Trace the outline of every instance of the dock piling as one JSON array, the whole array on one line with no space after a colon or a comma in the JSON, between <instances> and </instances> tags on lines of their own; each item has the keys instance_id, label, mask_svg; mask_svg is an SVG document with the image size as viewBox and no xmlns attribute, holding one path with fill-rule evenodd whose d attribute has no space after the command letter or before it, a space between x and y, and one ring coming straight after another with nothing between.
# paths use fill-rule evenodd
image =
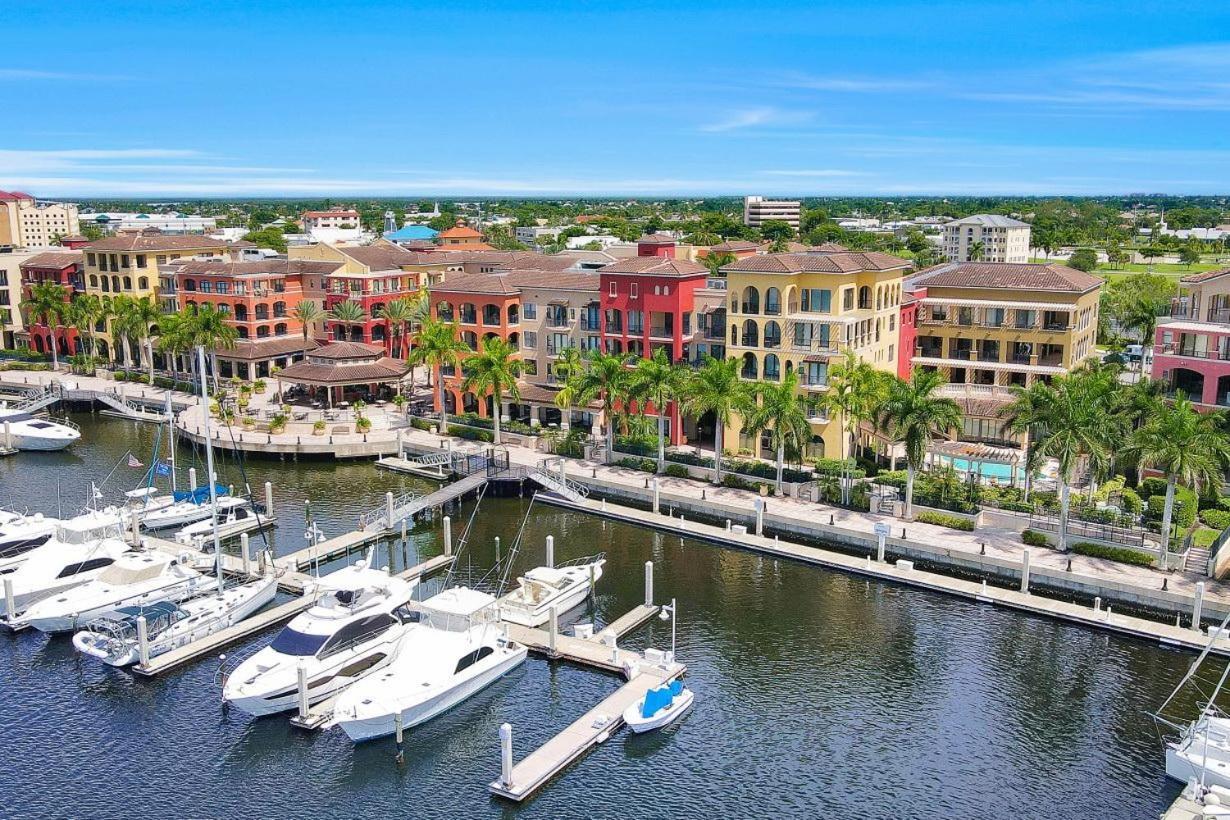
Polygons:
<instances>
[{"instance_id":1,"label":"dock piling","mask_svg":"<svg viewBox=\"0 0 1230 820\"><path fill-rule=\"evenodd\" d=\"M513 752L512 745L512 726L506 722L501 725L499 732L501 747L501 784L506 787L512 787Z\"/></svg>"},{"instance_id":2,"label":"dock piling","mask_svg":"<svg viewBox=\"0 0 1230 820\"><path fill-rule=\"evenodd\" d=\"M246 577L251 577L252 573L251 567L250 540L248 533L241 533L240 538L240 547L243 572Z\"/></svg>"},{"instance_id":3,"label":"dock piling","mask_svg":"<svg viewBox=\"0 0 1230 820\"><path fill-rule=\"evenodd\" d=\"M148 626L146 617L142 615L137 617L136 623L138 643L139 661L142 666L148 665L149 659Z\"/></svg>"},{"instance_id":4,"label":"dock piling","mask_svg":"<svg viewBox=\"0 0 1230 820\"><path fill-rule=\"evenodd\" d=\"M1101 606L1102 600L1100 596L1094 598L1094 604L1093 606L1094 612L1098 612L1101 610Z\"/></svg>"},{"instance_id":5,"label":"dock piling","mask_svg":"<svg viewBox=\"0 0 1230 820\"><path fill-rule=\"evenodd\" d=\"M13 582L11 578L6 578L3 580L4 592L4 601L6 618L11 622L15 617L15 600L13 588Z\"/></svg>"},{"instance_id":6,"label":"dock piling","mask_svg":"<svg viewBox=\"0 0 1230 820\"><path fill-rule=\"evenodd\" d=\"M273 492L272 483L267 480L264 484L264 492L265 514L269 516L273 515L274 504L273 503Z\"/></svg>"},{"instance_id":7,"label":"dock piling","mask_svg":"<svg viewBox=\"0 0 1230 820\"><path fill-rule=\"evenodd\" d=\"M1197 582L1195 586L1192 621L1191 628L1198 632L1201 624L1203 598L1205 590L1205 582Z\"/></svg>"},{"instance_id":8,"label":"dock piling","mask_svg":"<svg viewBox=\"0 0 1230 820\"><path fill-rule=\"evenodd\" d=\"M301 720L306 720L309 713L307 670L302 660L298 663L297 676L298 715Z\"/></svg>"},{"instance_id":9,"label":"dock piling","mask_svg":"<svg viewBox=\"0 0 1230 820\"><path fill-rule=\"evenodd\" d=\"M400 765L404 763L404 759L403 740L404 736L403 731L403 716L399 711L394 717L396 753L395 758L396 763Z\"/></svg>"},{"instance_id":10,"label":"dock piling","mask_svg":"<svg viewBox=\"0 0 1230 820\"><path fill-rule=\"evenodd\" d=\"M764 516L766 504L763 498L756 498L754 502L756 513L756 525L755 532L757 536L762 536L764 527Z\"/></svg>"},{"instance_id":11,"label":"dock piling","mask_svg":"<svg viewBox=\"0 0 1230 820\"><path fill-rule=\"evenodd\" d=\"M197 475L195 467L190 467L188 471L189 485L190 491L194 491L197 487Z\"/></svg>"},{"instance_id":12,"label":"dock piling","mask_svg":"<svg viewBox=\"0 0 1230 820\"><path fill-rule=\"evenodd\" d=\"M501 540L499 536L495 536L494 542L495 550L496 563L499 564L501 560Z\"/></svg>"},{"instance_id":13,"label":"dock piling","mask_svg":"<svg viewBox=\"0 0 1230 820\"><path fill-rule=\"evenodd\" d=\"M132 545L135 546L140 546L140 521L137 515L134 513L130 515Z\"/></svg>"},{"instance_id":14,"label":"dock piling","mask_svg":"<svg viewBox=\"0 0 1230 820\"><path fill-rule=\"evenodd\" d=\"M654 566L652 561L646 561L644 570L645 586L645 607L653 606L654 580Z\"/></svg>"},{"instance_id":15,"label":"dock piling","mask_svg":"<svg viewBox=\"0 0 1230 820\"><path fill-rule=\"evenodd\" d=\"M1022 560L1022 573L1020 591L1024 593L1029 593L1030 571L1030 549L1024 549Z\"/></svg>"},{"instance_id":16,"label":"dock piling","mask_svg":"<svg viewBox=\"0 0 1230 820\"><path fill-rule=\"evenodd\" d=\"M451 517L447 516L443 516L443 523L444 551L444 556L452 556L452 551Z\"/></svg>"},{"instance_id":17,"label":"dock piling","mask_svg":"<svg viewBox=\"0 0 1230 820\"><path fill-rule=\"evenodd\" d=\"M4 421L4 450L13 450L14 448L12 442L11 426L9 421Z\"/></svg>"},{"instance_id":18,"label":"dock piling","mask_svg":"<svg viewBox=\"0 0 1230 820\"><path fill-rule=\"evenodd\" d=\"M394 526L394 520L395 510L393 493L390 491L385 494L386 513L387 523L387 528L391 530Z\"/></svg>"},{"instance_id":19,"label":"dock piling","mask_svg":"<svg viewBox=\"0 0 1230 820\"><path fill-rule=\"evenodd\" d=\"M660 496L658 479L655 476L652 481L653 499L653 512L657 515L660 511Z\"/></svg>"},{"instance_id":20,"label":"dock piling","mask_svg":"<svg viewBox=\"0 0 1230 820\"><path fill-rule=\"evenodd\" d=\"M550 656L555 657L558 652L557 648L558 638L558 606L552 605L549 610L548 631L548 647Z\"/></svg>"},{"instance_id":21,"label":"dock piling","mask_svg":"<svg viewBox=\"0 0 1230 820\"><path fill-rule=\"evenodd\" d=\"M554 568L554 540L553 536L549 535L546 537L545 558L545 565L550 568Z\"/></svg>"},{"instance_id":22,"label":"dock piling","mask_svg":"<svg viewBox=\"0 0 1230 820\"><path fill-rule=\"evenodd\" d=\"M885 558L887 532L882 529L877 528L877 561L884 564Z\"/></svg>"}]
</instances>

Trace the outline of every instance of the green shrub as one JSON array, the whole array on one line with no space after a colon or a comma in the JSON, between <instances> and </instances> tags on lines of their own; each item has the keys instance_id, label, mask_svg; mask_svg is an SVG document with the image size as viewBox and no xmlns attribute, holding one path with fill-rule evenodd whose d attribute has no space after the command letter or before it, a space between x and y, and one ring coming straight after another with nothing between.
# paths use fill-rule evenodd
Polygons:
<instances>
[{"instance_id":1,"label":"green shrub","mask_svg":"<svg viewBox=\"0 0 1230 820\"><path fill-rule=\"evenodd\" d=\"M721 485L725 487L746 490L755 490L758 486L756 483L749 481L738 475L732 473L728 473L722 476Z\"/></svg>"},{"instance_id":2,"label":"green shrub","mask_svg":"<svg viewBox=\"0 0 1230 820\"><path fill-rule=\"evenodd\" d=\"M1143 566L1152 566L1154 562L1153 558L1143 553L1127 548L1110 546L1086 542L1078 542L1071 545L1071 551L1077 554Z\"/></svg>"},{"instance_id":3,"label":"green shrub","mask_svg":"<svg viewBox=\"0 0 1230 820\"><path fill-rule=\"evenodd\" d=\"M821 458L814 461L816 472L823 475L840 475L842 472L843 461L839 459L827 458ZM858 468L853 458L849 458L844 461L846 468L845 476L855 478L862 478L866 477L866 472Z\"/></svg>"},{"instance_id":4,"label":"green shrub","mask_svg":"<svg viewBox=\"0 0 1230 820\"><path fill-rule=\"evenodd\" d=\"M448 434L457 437L469 440L474 440L486 442L492 442L494 437L492 432L487 430L477 429L470 427L450 424L447 429Z\"/></svg>"},{"instance_id":5,"label":"green shrub","mask_svg":"<svg viewBox=\"0 0 1230 820\"><path fill-rule=\"evenodd\" d=\"M1046 534L1033 530L1027 529L1022 532L1022 540L1026 545L1034 547L1045 547L1052 546Z\"/></svg>"},{"instance_id":6,"label":"green shrub","mask_svg":"<svg viewBox=\"0 0 1230 820\"><path fill-rule=\"evenodd\" d=\"M437 423L432 420L414 417L410 419L410 425L415 429L426 431L430 431L434 427L438 427Z\"/></svg>"},{"instance_id":7,"label":"green shrub","mask_svg":"<svg viewBox=\"0 0 1230 820\"><path fill-rule=\"evenodd\" d=\"M1218 508L1223 510L1230 511L1230 496L1224 496L1219 498L1217 505Z\"/></svg>"},{"instance_id":8,"label":"green shrub","mask_svg":"<svg viewBox=\"0 0 1230 820\"><path fill-rule=\"evenodd\" d=\"M1220 534L1217 530L1205 528L1199 528L1193 533L1192 542L1193 546L1198 547L1209 548L1217 539Z\"/></svg>"},{"instance_id":9,"label":"green shrub","mask_svg":"<svg viewBox=\"0 0 1230 820\"><path fill-rule=\"evenodd\" d=\"M1195 522L1198 508L1198 499L1195 493L1187 487L1175 487L1174 506L1172 517L1172 523L1183 528L1189 527ZM1161 522L1164 513L1165 495L1164 489L1162 494L1151 496L1148 501L1146 516L1148 520Z\"/></svg>"},{"instance_id":10,"label":"green shrub","mask_svg":"<svg viewBox=\"0 0 1230 820\"><path fill-rule=\"evenodd\" d=\"M1158 495L1164 495L1166 491L1166 481L1159 477L1144 478L1139 484L1137 491L1142 500L1147 501L1152 497Z\"/></svg>"},{"instance_id":11,"label":"green shrub","mask_svg":"<svg viewBox=\"0 0 1230 820\"><path fill-rule=\"evenodd\" d=\"M123 382L127 380L127 373L123 371L116 371L113 376L114 381Z\"/></svg>"},{"instance_id":12,"label":"green shrub","mask_svg":"<svg viewBox=\"0 0 1230 820\"><path fill-rule=\"evenodd\" d=\"M907 481L907 471L902 470L896 471L883 471L877 474L874 480L877 484L899 488L905 488Z\"/></svg>"},{"instance_id":13,"label":"green shrub","mask_svg":"<svg viewBox=\"0 0 1230 820\"><path fill-rule=\"evenodd\" d=\"M1120 498L1123 507L1126 512L1134 516L1139 516L1142 512L1144 508L1144 502L1140 495L1130 488L1125 488L1121 491Z\"/></svg>"},{"instance_id":14,"label":"green shrub","mask_svg":"<svg viewBox=\"0 0 1230 820\"><path fill-rule=\"evenodd\" d=\"M923 522L958 530L969 531L974 531L974 522L971 520L947 514L928 511L923 511L916 516L917 520Z\"/></svg>"},{"instance_id":15,"label":"green shrub","mask_svg":"<svg viewBox=\"0 0 1230 820\"><path fill-rule=\"evenodd\" d=\"M686 478L690 476L687 466L682 464L668 464L665 469L665 475L678 478Z\"/></svg>"},{"instance_id":16,"label":"green shrub","mask_svg":"<svg viewBox=\"0 0 1230 820\"><path fill-rule=\"evenodd\" d=\"M634 458L630 457L618 460L615 464L618 466L639 471L651 473L656 472L656 462L651 459Z\"/></svg>"},{"instance_id":17,"label":"green shrub","mask_svg":"<svg viewBox=\"0 0 1230 820\"><path fill-rule=\"evenodd\" d=\"M1230 511L1213 508L1204 510L1200 514L1200 519L1211 528L1219 532L1230 526Z\"/></svg>"}]
</instances>

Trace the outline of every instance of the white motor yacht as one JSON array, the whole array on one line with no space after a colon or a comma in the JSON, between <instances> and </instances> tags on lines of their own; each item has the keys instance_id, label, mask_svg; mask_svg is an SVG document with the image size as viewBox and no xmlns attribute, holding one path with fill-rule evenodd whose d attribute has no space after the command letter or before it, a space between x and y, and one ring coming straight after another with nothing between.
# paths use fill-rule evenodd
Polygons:
<instances>
[{"instance_id":1,"label":"white motor yacht","mask_svg":"<svg viewBox=\"0 0 1230 820\"><path fill-rule=\"evenodd\" d=\"M187 554L179 557L153 550L123 553L100 572L96 578L66 591L46 597L32 604L10 624L16 628L29 626L46 633L70 631L118 607L139 606L160 601L179 602L217 589L217 579L203 575L191 566Z\"/></svg>"},{"instance_id":2,"label":"white motor yacht","mask_svg":"<svg viewBox=\"0 0 1230 820\"><path fill-rule=\"evenodd\" d=\"M10 517L7 521L0 521L0 574L14 571L29 551L45 543L55 534L56 528L61 522L54 517L45 517L41 512L30 515Z\"/></svg>"},{"instance_id":3,"label":"white motor yacht","mask_svg":"<svg viewBox=\"0 0 1230 820\"><path fill-rule=\"evenodd\" d=\"M54 421L34 416L25 412L0 405L0 446L3 446L3 425L7 425L13 448L24 451L54 451L64 449L80 438L80 432L76 425L66 421Z\"/></svg>"},{"instance_id":4,"label":"white motor yacht","mask_svg":"<svg viewBox=\"0 0 1230 820\"><path fill-rule=\"evenodd\" d=\"M243 620L272 601L277 593L277 579L270 575L248 583L229 587L220 592L192 599L180 604L164 601L150 604L120 607L90 622L73 636L73 643L78 650L111 666L125 666L140 661L137 618L146 618L148 658L154 658L179 647L213 634Z\"/></svg>"},{"instance_id":5,"label":"white motor yacht","mask_svg":"<svg viewBox=\"0 0 1230 820\"><path fill-rule=\"evenodd\" d=\"M91 581L120 557L129 551L128 545L120 539L109 538L81 543L67 543L54 538L26 554L25 559L15 571L4 576L5 593L4 600L5 618L10 625L32 605L43 599Z\"/></svg>"},{"instance_id":6,"label":"white motor yacht","mask_svg":"<svg viewBox=\"0 0 1230 820\"><path fill-rule=\"evenodd\" d=\"M600 556L575 560L559 567L538 567L530 570L518 579L518 588L499 600L504 619L524 626L537 627L547 622L552 608L561 614L583 603L602 574L605 558Z\"/></svg>"},{"instance_id":7,"label":"white motor yacht","mask_svg":"<svg viewBox=\"0 0 1230 820\"><path fill-rule=\"evenodd\" d=\"M211 510L209 502L209 487L205 486L189 491L180 491L173 494L173 503L152 510L141 517L141 524L144 529L151 531L182 526L211 518ZM216 485L215 492L219 500L228 495L228 489L220 485Z\"/></svg>"},{"instance_id":8,"label":"white motor yacht","mask_svg":"<svg viewBox=\"0 0 1230 820\"><path fill-rule=\"evenodd\" d=\"M391 660L395 648L408 624L400 610L408 601L417 582L400 579L370 568L371 553L367 560L326 575L319 582L320 597L308 611L295 617L270 644L245 660L225 678L223 700L254 716L268 715L294 708L298 702L298 669L306 669L309 703L316 703L340 691L364 675L379 670Z\"/></svg>"},{"instance_id":9,"label":"white motor yacht","mask_svg":"<svg viewBox=\"0 0 1230 820\"><path fill-rule=\"evenodd\" d=\"M219 539L225 539L253 528L257 514L248 499L232 496L217 498L218 517L217 522ZM174 539L178 542L187 545L194 545L200 538L206 550L212 549L213 520L210 515L204 519L188 525L177 532Z\"/></svg>"},{"instance_id":10,"label":"white motor yacht","mask_svg":"<svg viewBox=\"0 0 1230 820\"><path fill-rule=\"evenodd\" d=\"M499 624L495 597L466 587L454 587L419 603L413 602L406 607L414 624L402 637L394 660L387 668L353 685L339 696L334 709L331 725L340 725L352 741L359 742L394 733L396 716L401 715L403 728L410 728L437 716L484 689L525 661L527 648L505 638Z\"/></svg>"}]
</instances>

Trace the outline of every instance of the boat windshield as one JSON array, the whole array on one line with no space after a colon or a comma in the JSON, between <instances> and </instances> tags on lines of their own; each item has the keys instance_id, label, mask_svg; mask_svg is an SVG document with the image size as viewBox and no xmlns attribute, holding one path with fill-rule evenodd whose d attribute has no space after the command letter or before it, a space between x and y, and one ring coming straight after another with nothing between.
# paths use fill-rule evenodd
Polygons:
<instances>
[{"instance_id":1,"label":"boat windshield","mask_svg":"<svg viewBox=\"0 0 1230 820\"><path fill-rule=\"evenodd\" d=\"M299 632L288 627L283 629L270 645L277 653L293 656L314 656L327 639L329 635L315 635Z\"/></svg>"}]
</instances>

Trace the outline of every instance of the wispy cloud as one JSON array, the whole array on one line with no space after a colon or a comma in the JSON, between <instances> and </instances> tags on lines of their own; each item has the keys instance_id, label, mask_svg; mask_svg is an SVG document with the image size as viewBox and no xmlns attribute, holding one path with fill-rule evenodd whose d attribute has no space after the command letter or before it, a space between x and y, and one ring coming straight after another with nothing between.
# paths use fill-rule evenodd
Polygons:
<instances>
[{"instance_id":1,"label":"wispy cloud","mask_svg":"<svg viewBox=\"0 0 1230 820\"><path fill-rule=\"evenodd\" d=\"M934 81L920 79L908 79L893 77L845 76L815 75L798 72L785 72L770 80L769 84L781 87L810 90L858 93L885 93L920 90L934 87Z\"/></svg>"},{"instance_id":2,"label":"wispy cloud","mask_svg":"<svg viewBox=\"0 0 1230 820\"><path fill-rule=\"evenodd\" d=\"M701 125L699 130L708 133L722 133L742 130L765 126L796 124L810 120L813 115L809 112L785 110L771 106L737 109L721 120Z\"/></svg>"},{"instance_id":3,"label":"wispy cloud","mask_svg":"<svg viewBox=\"0 0 1230 820\"><path fill-rule=\"evenodd\" d=\"M7 80L38 80L61 81L108 81L126 79L118 75L60 72L14 67L0 67L0 81Z\"/></svg>"},{"instance_id":4,"label":"wispy cloud","mask_svg":"<svg viewBox=\"0 0 1230 820\"><path fill-rule=\"evenodd\" d=\"M809 178L836 178L866 176L866 172L842 169L785 169L783 170L767 170L762 173L771 176Z\"/></svg>"}]
</instances>

